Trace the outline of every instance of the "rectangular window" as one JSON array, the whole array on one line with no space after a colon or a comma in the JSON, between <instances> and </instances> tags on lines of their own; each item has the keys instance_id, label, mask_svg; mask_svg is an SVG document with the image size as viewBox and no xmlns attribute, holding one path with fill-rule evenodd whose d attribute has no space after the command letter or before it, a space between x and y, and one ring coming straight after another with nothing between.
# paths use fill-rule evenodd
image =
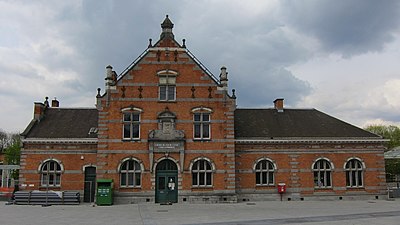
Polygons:
<instances>
[{"instance_id":1,"label":"rectangular window","mask_svg":"<svg viewBox=\"0 0 400 225\"><path fill-rule=\"evenodd\" d=\"M134 177L133 173L128 173L128 186L134 186Z\"/></svg>"},{"instance_id":2,"label":"rectangular window","mask_svg":"<svg viewBox=\"0 0 400 225\"><path fill-rule=\"evenodd\" d=\"M327 187L331 187L332 186L331 183L331 171L327 171L326 174L326 185Z\"/></svg>"},{"instance_id":3,"label":"rectangular window","mask_svg":"<svg viewBox=\"0 0 400 225\"><path fill-rule=\"evenodd\" d=\"M121 186L126 186L127 185L126 182L127 180L126 175L128 174L122 174L121 177Z\"/></svg>"},{"instance_id":4,"label":"rectangular window","mask_svg":"<svg viewBox=\"0 0 400 225\"><path fill-rule=\"evenodd\" d=\"M208 113L195 113L194 116L194 139L210 139L210 114Z\"/></svg>"},{"instance_id":5,"label":"rectangular window","mask_svg":"<svg viewBox=\"0 0 400 225\"><path fill-rule=\"evenodd\" d=\"M198 186L198 181L197 183L198 179L198 173L192 173L192 185L194 186Z\"/></svg>"},{"instance_id":6,"label":"rectangular window","mask_svg":"<svg viewBox=\"0 0 400 225\"><path fill-rule=\"evenodd\" d=\"M358 179L357 186L361 187L362 185L363 187L362 176L362 171L357 171L357 175Z\"/></svg>"},{"instance_id":7,"label":"rectangular window","mask_svg":"<svg viewBox=\"0 0 400 225\"><path fill-rule=\"evenodd\" d=\"M42 174L42 185L44 186L49 184L51 182L48 182L48 174Z\"/></svg>"},{"instance_id":8,"label":"rectangular window","mask_svg":"<svg viewBox=\"0 0 400 225\"><path fill-rule=\"evenodd\" d=\"M199 185L201 186L205 186L205 178L206 174L205 173L201 173L203 174L200 174L199 179Z\"/></svg>"},{"instance_id":9,"label":"rectangular window","mask_svg":"<svg viewBox=\"0 0 400 225\"><path fill-rule=\"evenodd\" d=\"M136 183L135 181L136 185L136 186L140 186L141 184L141 173L135 173Z\"/></svg>"},{"instance_id":10,"label":"rectangular window","mask_svg":"<svg viewBox=\"0 0 400 225\"><path fill-rule=\"evenodd\" d=\"M159 100L162 101L175 101L175 86L169 85L160 85L159 88Z\"/></svg>"},{"instance_id":11,"label":"rectangular window","mask_svg":"<svg viewBox=\"0 0 400 225\"><path fill-rule=\"evenodd\" d=\"M140 137L140 114L136 112L127 112L123 114L123 139L139 139Z\"/></svg>"},{"instance_id":12,"label":"rectangular window","mask_svg":"<svg viewBox=\"0 0 400 225\"><path fill-rule=\"evenodd\" d=\"M261 179L261 172L256 172L256 184L262 184Z\"/></svg>"}]
</instances>

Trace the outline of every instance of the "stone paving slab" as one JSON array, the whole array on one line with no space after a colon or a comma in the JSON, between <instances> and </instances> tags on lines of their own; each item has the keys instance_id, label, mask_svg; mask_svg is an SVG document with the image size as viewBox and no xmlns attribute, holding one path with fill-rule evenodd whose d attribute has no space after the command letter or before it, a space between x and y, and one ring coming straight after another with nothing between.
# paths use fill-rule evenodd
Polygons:
<instances>
[{"instance_id":1,"label":"stone paving slab","mask_svg":"<svg viewBox=\"0 0 400 225\"><path fill-rule=\"evenodd\" d=\"M173 225L177 224L196 225L237 225L241 224L258 225L294 224L299 225L325 224L329 225L348 224L362 225L369 224L400 225L400 201L393 201L378 200L374 201L302 201L280 202L276 201L228 204L184 204L162 205L150 203L106 206L93 206L89 204L83 204L75 206L61 206L57 205L45 207L39 206L15 205L6 205L0 201L0 225L27 225L46 224L69 225L73 224L80 225L122 225L126 224L133 225Z\"/></svg>"}]
</instances>

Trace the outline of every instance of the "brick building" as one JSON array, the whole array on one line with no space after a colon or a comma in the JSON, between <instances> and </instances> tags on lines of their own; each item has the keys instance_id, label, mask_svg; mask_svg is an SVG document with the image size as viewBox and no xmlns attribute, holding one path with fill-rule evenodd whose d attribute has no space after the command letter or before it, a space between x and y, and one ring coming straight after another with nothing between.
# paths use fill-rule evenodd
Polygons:
<instances>
[{"instance_id":1,"label":"brick building","mask_svg":"<svg viewBox=\"0 0 400 225\"><path fill-rule=\"evenodd\" d=\"M290 200L313 198L344 198L357 197L378 198L386 193L383 154L385 142L382 138L313 109L288 109L283 106L283 99L277 99L272 109L237 109L235 92L228 89L228 74L225 67L221 68L219 78L215 77L185 46L185 41L177 42L172 31L173 24L167 16L161 25L162 31L160 38L154 45L150 39L149 47L126 69L118 75L110 65L106 67L106 85L104 93L98 88L96 108L61 108L57 100L35 103L33 120L23 133L23 147L21 160L20 181L28 189L46 189L47 185L51 190L78 190L83 194L84 200L89 202L96 178L113 178L116 202L230 202L280 198L277 188L278 183L285 183L287 188L283 198Z\"/></svg>"}]
</instances>

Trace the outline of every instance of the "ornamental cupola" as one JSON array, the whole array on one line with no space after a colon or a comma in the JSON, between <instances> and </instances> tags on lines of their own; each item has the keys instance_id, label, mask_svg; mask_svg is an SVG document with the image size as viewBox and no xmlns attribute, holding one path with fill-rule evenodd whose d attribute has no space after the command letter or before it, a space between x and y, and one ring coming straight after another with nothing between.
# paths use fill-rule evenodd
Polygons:
<instances>
[{"instance_id":1,"label":"ornamental cupola","mask_svg":"<svg viewBox=\"0 0 400 225\"><path fill-rule=\"evenodd\" d=\"M169 38L174 39L174 36L172 32L172 29L174 25L169 18L167 14L166 17L162 24L161 23L162 32L160 36L160 39Z\"/></svg>"}]
</instances>

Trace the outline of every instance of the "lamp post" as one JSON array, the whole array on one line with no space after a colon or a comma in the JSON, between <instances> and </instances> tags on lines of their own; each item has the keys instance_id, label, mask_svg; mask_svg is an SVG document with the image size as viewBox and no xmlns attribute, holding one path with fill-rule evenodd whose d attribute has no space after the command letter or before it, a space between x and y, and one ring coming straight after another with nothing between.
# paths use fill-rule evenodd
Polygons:
<instances>
[{"instance_id":1,"label":"lamp post","mask_svg":"<svg viewBox=\"0 0 400 225\"><path fill-rule=\"evenodd\" d=\"M47 174L46 179L47 177L46 181L47 179L46 184L46 201L44 205L42 205L42 207L46 207L50 206L48 203L48 198L49 184L49 174Z\"/></svg>"}]
</instances>

